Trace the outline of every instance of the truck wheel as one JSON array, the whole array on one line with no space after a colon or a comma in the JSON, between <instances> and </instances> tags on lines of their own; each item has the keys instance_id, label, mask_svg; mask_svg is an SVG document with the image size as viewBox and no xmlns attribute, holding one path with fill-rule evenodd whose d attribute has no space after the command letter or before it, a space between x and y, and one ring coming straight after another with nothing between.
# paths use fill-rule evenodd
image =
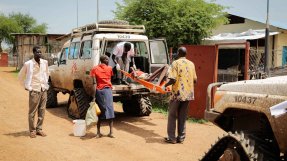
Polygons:
<instances>
[{"instance_id":1,"label":"truck wheel","mask_svg":"<svg viewBox=\"0 0 287 161\"><path fill-rule=\"evenodd\" d=\"M139 103L139 108L140 108L139 110L140 116L149 116L151 114L152 110L152 105L150 101L149 97L145 96L146 97L140 97L138 101Z\"/></svg>"},{"instance_id":2,"label":"truck wheel","mask_svg":"<svg viewBox=\"0 0 287 161\"><path fill-rule=\"evenodd\" d=\"M54 89L50 81L49 84L50 86L47 92L47 99L46 106L47 108L51 108L56 107L58 103L57 98L57 93Z\"/></svg>"},{"instance_id":3,"label":"truck wheel","mask_svg":"<svg viewBox=\"0 0 287 161\"><path fill-rule=\"evenodd\" d=\"M85 119L86 113L89 106L90 100L91 102L90 96L87 95L84 89L85 88L75 88L70 94L69 100L68 103L68 107L67 109L69 117L73 118L74 119Z\"/></svg>"},{"instance_id":4,"label":"truck wheel","mask_svg":"<svg viewBox=\"0 0 287 161\"><path fill-rule=\"evenodd\" d=\"M135 96L130 100L126 100L122 102L123 104L123 108L124 112L130 115L137 116L149 116L152 111L152 106L149 97L145 96Z\"/></svg>"},{"instance_id":5,"label":"truck wheel","mask_svg":"<svg viewBox=\"0 0 287 161\"><path fill-rule=\"evenodd\" d=\"M67 111L68 115L70 118L75 119L80 118L78 111L78 109L76 101L74 94L75 93L70 93L69 99L67 107Z\"/></svg>"},{"instance_id":6,"label":"truck wheel","mask_svg":"<svg viewBox=\"0 0 287 161\"><path fill-rule=\"evenodd\" d=\"M235 134L229 133L226 135L221 136L223 137L219 137L215 144L212 145L210 150L206 153L205 154L201 160L201 161L222 160L244 160L248 161L255 160L261 161L262 160L258 158L259 154L255 152L254 143L254 141L247 139L244 134L240 134L236 133Z\"/></svg>"},{"instance_id":7,"label":"truck wheel","mask_svg":"<svg viewBox=\"0 0 287 161\"><path fill-rule=\"evenodd\" d=\"M201 161L222 160L235 160L240 158L240 160L253 161L276 161L280 160L279 155L273 155L275 154L271 151L266 151L265 147L267 146L265 141L259 139L258 137L256 141L243 132L237 133L238 132L232 133L231 132L226 135L219 137L215 144L212 145L211 148L205 155L201 160Z\"/></svg>"},{"instance_id":8,"label":"truck wheel","mask_svg":"<svg viewBox=\"0 0 287 161\"><path fill-rule=\"evenodd\" d=\"M123 110L126 114L131 115L137 115L136 112L135 108L133 107L135 103L136 105L136 100L135 100L131 99L133 100L128 100L122 101L122 104Z\"/></svg>"}]
</instances>

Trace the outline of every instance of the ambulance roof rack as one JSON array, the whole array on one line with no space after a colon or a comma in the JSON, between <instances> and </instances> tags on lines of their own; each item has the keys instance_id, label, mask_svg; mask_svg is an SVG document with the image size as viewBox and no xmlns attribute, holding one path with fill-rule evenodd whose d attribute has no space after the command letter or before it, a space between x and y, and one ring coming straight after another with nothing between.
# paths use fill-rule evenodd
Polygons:
<instances>
[{"instance_id":1,"label":"ambulance roof rack","mask_svg":"<svg viewBox=\"0 0 287 161\"><path fill-rule=\"evenodd\" d=\"M76 36L85 34L96 33L125 33L138 34L143 33L145 32L145 28L144 25L128 25L110 24L103 24L93 23L95 24L90 24L80 27L73 29L71 33L72 36Z\"/></svg>"}]
</instances>

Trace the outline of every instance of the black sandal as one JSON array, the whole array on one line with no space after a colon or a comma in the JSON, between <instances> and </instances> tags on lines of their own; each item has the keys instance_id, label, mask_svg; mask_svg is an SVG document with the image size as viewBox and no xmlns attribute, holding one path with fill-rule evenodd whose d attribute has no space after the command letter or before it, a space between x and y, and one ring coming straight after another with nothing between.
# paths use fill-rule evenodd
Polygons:
<instances>
[{"instance_id":1,"label":"black sandal","mask_svg":"<svg viewBox=\"0 0 287 161\"><path fill-rule=\"evenodd\" d=\"M177 143L176 140L173 140L167 137L165 137L164 140L166 143L175 144Z\"/></svg>"}]
</instances>

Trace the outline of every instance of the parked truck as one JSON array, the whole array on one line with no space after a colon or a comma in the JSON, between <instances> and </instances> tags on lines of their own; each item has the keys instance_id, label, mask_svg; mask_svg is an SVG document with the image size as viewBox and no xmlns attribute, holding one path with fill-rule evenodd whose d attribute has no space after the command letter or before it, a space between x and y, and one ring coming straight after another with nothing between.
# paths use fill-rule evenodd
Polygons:
<instances>
[{"instance_id":1,"label":"parked truck","mask_svg":"<svg viewBox=\"0 0 287 161\"><path fill-rule=\"evenodd\" d=\"M64 44L56 64L49 67L50 71L50 79L49 77L50 88L48 92L48 96L47 107L57 107L57 93L61 92L65 94L69 94L69 98L67 110L70 117L75 118L84 118L88 107L94 93L93 82L89 72L92 68L100 63L99 59L101 55L108 55L110 58L115 45L120 42L129 42L134 45L135 53L134 59L137 68L145 73L151 73L163 66L169 63L169 56L165 39L156 39L150 40L145 34L145 27L142 25L130 25L124 21L104 21L73 29L70 36L70 39ZM152 106L149 97L150 94L155 92L149 90L142 85L131 80L129 85L121 84L119 85L115 84L113 78L113 98L115 102L121 102L125 113L140 116L148 116L152 110Z\"/></svg>"},{"instance_id":2,"label":"parked truck","mask_svg":"<svg viewBox=\"0 0 287 161\"><path fill-rule=\"evenodd\" d=\"M209 85L208 89L207 104L205 112L205 118L213 123L228 133L217 140L211 147L201 160L204 161L215 161L219 160L238 161L275 161L286 160L287 152L287 115L286 113L276 117L271 115L270 108L287 100L287 76L280 76L276 77L271 77L266 79L250 80L228 83L214 83Z\"/></svg>"}]
</instances>

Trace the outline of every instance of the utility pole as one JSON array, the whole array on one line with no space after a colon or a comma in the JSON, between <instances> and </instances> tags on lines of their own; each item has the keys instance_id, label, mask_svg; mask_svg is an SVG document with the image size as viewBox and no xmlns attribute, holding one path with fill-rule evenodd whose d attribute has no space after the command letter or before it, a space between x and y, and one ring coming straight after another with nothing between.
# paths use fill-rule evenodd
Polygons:
<instances>
[{"instance_id":1,"label":"utility pole","mask_svg":"<svg viewBox=\"0 0 287 161\"><path fill-rule=\"evenodd\" d=\"M78 0L77 1L77 28L78 26Z\"/></svg>"},{"instance_id":2,"label":"utility pole","mask_svg":"<svg viewBox=\"0 0 287 161\"><path fill-rule=\"evenodd\" d=\"M99 0L97 0L97 24L99 21Z\"/></svg>"},{"instance_id":3,"label":"utility pole","mask_svg":"<svg viewBox=\"0 0 287 161\"><path fill-rule=\"evenodd\" d=\"M269 63L269 0L267 0L267 13L266 24L265 39L265 58L264 67L264 71L267 75L268 78L269 76L269 66L270 68Z\"/></svg>"}]
</instances>

